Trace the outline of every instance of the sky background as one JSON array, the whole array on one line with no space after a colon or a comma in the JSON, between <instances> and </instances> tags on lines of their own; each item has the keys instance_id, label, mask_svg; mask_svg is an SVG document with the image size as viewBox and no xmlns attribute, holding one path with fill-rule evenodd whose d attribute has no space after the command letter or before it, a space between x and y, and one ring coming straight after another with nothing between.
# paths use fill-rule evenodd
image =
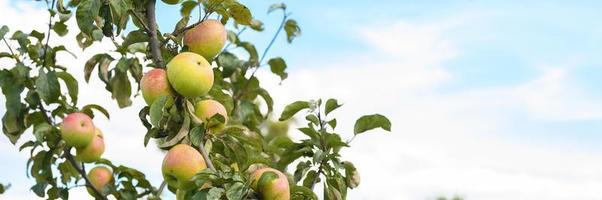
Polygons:
<instances>
[{"instance_id":1,"label":"sky background","mask_svg":"<svg viewBox=\"0 0 602 200\"><path fill-rule=\"evenodd\" d=\"M263 69L258 72L263 86L270 91L276 103L276 114L291 101L321 98L336 98L345 105L335 113L342 138L351 138L354 120L363 114L381 113L389 117L393 124L391 133L375 131L358 136L350 148L343 151L344 160L354 161L363 179L359 188L349 191L349 199L363 199L420 200L457 194L469 200L525 199L576 200L602 199L602 55L602 27L598 19L602 18L600 1L528 1L401 1L385 0L374 3L367 1L285 1L302 30L302 35L289 46L282 35L267 57L283 56L288 62L289 78L280 84L278 77ZM141 97L137 97L131 107L119 110L97 78L93 77L89 85L80 80L80 105L94 102L110 109L112 120L97 117L94 122L104 130L107 149L104 156L118 163L141 169L156 186L161 182L160 167L163 156L155 147L143 147L144 128L138 120L137 113L144 104ZM0 138L0 182L13 185L0 199L36 199L29 189L35 182L25 176L27 153L21 153L4 136ZM7 25L12 29L45 31L47 15L43 3L21 0L0 0L0 25ZM280 21L280 13L266 14L268 6L279 1L244 1L254 12L255 17L265 22L266 32L245 31L240 38L254 42L261 53ZM112 50L112 44L106 42L97 44L83 52L78 48L73 38L76 27L71 27L70 35L64 38L50 40L55 44L61 43L80 56L76 58L66 56L59 60L82 81L83 62L98 52ZM170 31L180 15L177 8L169 8L162 4L158 9L159 26ZM86 199L85 189L79 188L70 193L75 199ZM0 60L0 68L9 66Z\"/></svg>"}]
</instances>

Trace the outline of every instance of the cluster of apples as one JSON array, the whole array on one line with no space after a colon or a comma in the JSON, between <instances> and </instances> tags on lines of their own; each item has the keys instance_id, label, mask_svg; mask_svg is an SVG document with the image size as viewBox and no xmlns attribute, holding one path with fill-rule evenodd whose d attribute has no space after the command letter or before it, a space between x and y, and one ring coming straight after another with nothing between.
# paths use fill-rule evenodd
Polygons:
<instances>
[{"instance_id":1,"label":"cluster of apples","mask_svg":"<svg viewBox=\"0 0 602 200\"><path fill-rule=\"evenodd\" d=\"M88 163L94 162L100 159L105 150L104 136L101 130L95 126L91 118L87 114L76 112L67 115L61 124L61 136L67 146L76 147L76 154L75 159L81 162ZM89 171L88 176L92 185L99 191L100 191L111 181L113 176L111 171L107 167L98 166Z\"/></svg>"},{"instance_id":2,"label":"cluster of apples","mask_svg":"<svg viewBox=\"0 0 602 200\"><path fill-rule=\"evenodd\" d=\"M186 32L183 39L184 45L188 47L188 52L179 53L166 65L166 69L154 69L146 73L141 80L141 89L144 100L149 105L162 96L173 96L177 94L189 99L207 96L214 83L214 75L210 64L216 55L220 53L226 41L227 33L225 27L217 20L210 19L204 21ZM195 188L195 184L191 180L194 175L207 167L206 163L201 154L192 146L185 144L178 144L170 149L164 158L162 165L162 173L165 181L170 186L178 189L178 199L184 198L186 191L210 187L209 183L200 188ZM277 170L267 167L250 173L253 181L257 182L263 173L269 171L278 174L278 178L270 182L259 185L253 185L253 189L260 194L265 200L286 200L290 199L288 182L286 176ZM194 115L205 123L216 114L221 114L227 121L228 114L224 106L216 100L206 99L194 102ZM210 130L220 130L225 124L221 124L216 127L210 127Z\"/></svg>"}]
</instances>

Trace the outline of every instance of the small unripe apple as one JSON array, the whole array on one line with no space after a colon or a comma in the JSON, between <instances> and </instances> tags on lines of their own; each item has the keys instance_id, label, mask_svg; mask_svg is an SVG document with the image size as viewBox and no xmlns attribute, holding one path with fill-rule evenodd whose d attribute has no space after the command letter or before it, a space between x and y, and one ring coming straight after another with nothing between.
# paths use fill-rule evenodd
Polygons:
<instances>
[{"instance_id":1,"label":"small unripe apple","mask_svg":"<svg viewBox=\"0 0 602 200\"><path fill-rule=\"evenodd\" d=\"M162 0L164 3L172 5L178 4L180 1L181 0Z\"/></svg>"},{"instance_id":2,"label":"small unripe apple","mask_svg":"<svg viewBox=\"0 0 602 200\"><path fill-rule=\"evenodd\" d=\"M197 173L206 168L205 162L201 154L197 150L190 146L185 144L178 144L170 149L167 153L163 161L162 166L162 173L165 180L169 186L180 189L185 190L192 189L195 185L191 178Z\"/></svg>"},{"instance_id":3,"label":"small unripe apple","mask_svg":"<svg viewBox=\"0 0 602 200\"><path fill-rule=\"evenodd\" d=\"M76 154L76 159L77 159L82 162L89 163L94 162L100 159L105 150L105 145L103 135L101 131L97 128L96 127L95 135L90 144L89 143L86 147L80 148L78 148Z\"/></svg>"},{"instance_id":4,"label":"small unripe apple","mask_svg":"<svg viewBox=\"0 0 602 200\"><path fill-rule=\"evenodd\" d=\"M203 56L207 61L211 62L216 55L220 53L226 41L227 37L227 33L225 27L217 20L212 19L208 19L199 24L193 28L187 31L184 36L184 45L188 46L189 50Z\"/></svg>"},{"instance_id":5,"label":"small unripe apple","mask_svg":"<svg viewBox=\"0 0 602 200\"><path fill-rule=\"evenodd\" d=\"M68 146L72 146L76 148L82 148L88 145L92 140L95 134L95 127L93 123L91 118L87 115L82 113L71 113L66 116L63 121L61 125L61 134L62 138Z\"/></svg>"},{"instance_id":6,"label":"small unripe apple","mask_svg":"<svg viewBox=\"0 0 602 200\"><path fill-rule=\"evenodd\" d=\"M173 95L174 93L168 81L167 74L165 70L161 69L153 69L145 74L141 79L140 83L140 87L142 92L142 95L147 105L151 105L159 97L169 95Z\"/></svg>"},{"instance_id":7,"label":"small unripe apple","mask_svg":"<svg viewBox=\"0 0 602 200\"><path fill-rule=\"evenodd\" d=\"M258 169L251 173L251 188L260 194L261 199L278 200L290 200L290 191L287 176L281 172L272 168L267 167ZM260 183L261 176L267 172L274 172L278 177L266 183Z\"/></svg>"},{"instance_id":8,"label":"small unripe apple","mask_svg":"<svg viewBox=\"0 0 602 200\"><path fill-rule=\"evenodd\" d=\"M107 168L102 166L98 166L90 170L88 174L88 178L90 181L93 187L103 194L103 190L107 184L111 182L113 178L113 175L111 171ZM93 191L89 188L88 187L88 191L91 195L95 195Z\"/></svg>"},{"instance_id":9,"label":"small unripe apple","mask_svg":"<svg viewBox=\"0 0 602 200\"><path fill-rule=\"evenodd\" d=\"M219 114L224 117L224 122L226 122L228 118L228 116L227 112L225 108L222 104L217 101L209 99L205 100L203 100L196 102L195 107L195 115L205 123L208 123L210 118L217 114ZM218 131L224 128L224 123L219 123L221 124L212 124L210 128L210 130L214 131Z\"/></svg>"},{"instance_id":10,"label":"small unripe apple","mask_svg":"<svg viewBox=\"0 0 602 200\"><path fill-rule=\"evenodd\" d=\"M183 52L175 56L167 65L167 72L168 80L174 90L182 96L191 98L194 97L199 97L207 94L213 85L214 79L213 71L208 61L201 56L195 53L189 52Z\"/></svg>"}]
</instances>

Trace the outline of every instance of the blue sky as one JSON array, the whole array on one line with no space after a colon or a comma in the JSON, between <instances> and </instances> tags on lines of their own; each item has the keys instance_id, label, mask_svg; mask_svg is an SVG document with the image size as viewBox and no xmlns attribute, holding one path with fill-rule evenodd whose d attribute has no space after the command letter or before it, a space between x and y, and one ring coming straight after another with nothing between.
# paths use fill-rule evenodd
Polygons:
<instances>
[{"instance_id":1,"label":"blue sky","mask_svg":"<svg viewBox=\"0 0 602 200\"><path fill-rule=\"evenodd\" d=\"M362 176L362 183L359 188L350 192L350 199L432 199L436 196L459 194L470 199L600 199L602 183L602 148L598 145L602 139L602 43L602 28L599 24L601 3L597 1L562 2L558 1L389 1L375 3L362 1L288 1L289 10L301 26L302 35L289 46L282 35L267 57L282 56L288 61L290 77L279 86L277 77L261 69L259 73L265 87L271 90L279 110L288 102L300 99L336 97L346 104L338 113L342 137L349 137L354 119L363 114L381 112L391 118L394 132L390 134L376 133L363 135L354 141L353 148L342 153L346 159L356 162ZM97 100L101 88L90 85L81 85L91 91L84 91L82 102L94 102L110 108L117 119L97 122L107 128L107 140L117 145L107 151L106 156L124 164L132 165L145 171L154 182L161 182L156 163L160 163L160 151L139 146L127 147L123 144L139 144L144 133L136 118L130 119L144 103L138 98L131 109L119 110L111 100ZM8 195L15 198L28 193L27 188L34 183L24 177L24 154L18 154L3 137L0 141L2 149L11 149L0 154L5 161L22 164L1 166L0 181L14 183ZM247 1L255 16L266 23L266 31L259 33L248 30L240 37L254 42L261 53L280 20L280 12L266 14L268 5L280 1ZM40 7L22 7L30 2L0 0L0 16L44 14ZM159 25L168 31L179 17L178 9L161 5L158 10ZM100 44L83 53L83 58L69 61L74 73L81 73L81 63L96 51L106 51L111 45ZM0 17L0 23L28 29L42 27L45 22L29 18L17 23ZM126 151L157 158L131 163L131 157L119 153Z\"/></svg>"}]
</instances>

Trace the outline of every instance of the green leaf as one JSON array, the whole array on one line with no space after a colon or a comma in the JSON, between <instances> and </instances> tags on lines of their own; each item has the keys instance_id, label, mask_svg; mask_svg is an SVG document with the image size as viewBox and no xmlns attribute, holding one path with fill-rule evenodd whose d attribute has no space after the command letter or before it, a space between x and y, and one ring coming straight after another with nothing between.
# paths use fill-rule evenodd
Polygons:
<instances>
[{"instance_id":1,"label":"green leaf","mask_svg":"<svg viewBox=\"0 0 602 200\"><path fill-rule=\"evenodd\" d=\"M245 185L239 182L236 182L230 186L226 192L226 195L227 199L232 200L242 199L244 195Z\"/></svg>"},{"instance_id":2,"label":"green leaf","mask_svg":"<svg viewBox=\"0 0 602 200\"><path fill-rule=\"evenodd\" d=\"M298 130L300 131L311 138L314 141L318 141L319 135L319 133L315 130L311 128L307 127L303 127L305 128L299 128Z\"/></svg>"},{"instance_id":3,"label":"green leaf","mask_svg":"<svg viewBox=\"0 0 602 200\"><path fill-rule=\"evenodd\" d=\"M53 103L57 101L60 94L60 86L55 72L54 71L44 72L42 68L40 68L38 77L36 80L36 90L42 99L47 103Z\"/></svg>"},{"instance_id":4,"label":"green leaf","mask_svg":"<svg viewBox=\"0 0 602 200\"><path fill-rule=\"evenodd\" d=\"M268 91L262 88L260 88L256 90L257 94L262 97L265 101L267 105L268 111L268 113L271 113L273 110L273 106L274 102L272 98L268 92ZM267 115L266 116L267 118Z\"/></svg>"},{"instance_id":5,"label":"green leaf","mask_svg":"<svg viewBox=\"0 0 602 200\"><path fill-rule=\"evenodd\" d=\"M59 72L56 74L58 78L60 78L64 82L68 90L68 93L70 97L73 104L75 105L77 104L78 96L78 83L76 79L70 74L66 72Z\"/></svg>"},{"instance_id":6,"label":"green leaf","mask_svg":"<svg viewBox=\"0 0 602 200\"><path fill-rule=\"evenodd\" d=\"M136 30L128 33L118 50L119 51L121 52L125 52L128 48L130 46L133 44L144 42L147 42L149 39L148 35L142 30Z\"/></svg>"},{"instance_id":7,"label":"green leaf","mask_svg":"<svg viewBox=\"0 0 602 200\"><path fill-rule=\"evenodd\" d=\"M108 75L108 69L109 65L114 59L109 54L103 53L105 54L97 54L95 55L86 62L84 68L84 77L86 82L89 82L90 77L91 73L97 65L98 67L99 65L99 75L102 81L106 82L107 83L109 78Z\"/></svg>"},{"instance_id":8,"label":"green leaf","mask_svg":"<svg viewBox=\"0 0 602 200\"><path fill-rule=\"evenodd\" d=\"M258 55L257 51L255 47L252 43L248 42L241 42L237 45L240 47L244 47L242 48L246 50L249 55L249 63L256 64L258 61Z\"/></svg>"},{"instance_id":9,"label":"green leaf","mask_svg":"<svg viewBox=\"0 0 602 200\"><path fill-rule=\"evenodd\" d=\"M5 25L3 25L0 29L0 39L4 38L5 35L9 32L9 28Z\"/></svg>"},{"instance_id":10,"label":"green leaf","mask_svg":"<svg viewBox=\"0 0 602 200\"><path fill-rule=\"evenodd\" d=\"M283 121L289 119L302 109L306 109L310 108L310 103L306 101L297 101L293 103L286 106L279 119L279 121Z\"/></svg>"},{"instance_id":11,"label":"green leaf","mask_svg":"<svg viewBox=\"0 0 602 200\"><path fill-rule=\"evenodd\" d=\"M36 183L33 187L32 185L31 189L36 195L40 197L44 197L45 196L45 192L47 185L48 187L48 182L44 181Z\"/></svg>"},{"instance_id":12,"label":"green leaf","mask_svg":"<svg viewBox=\"0 0 602 200\"><path fill-rule=\"evenodd\" d=\"M132 103L130 98L131 94L131 85L126 72L122 72L119 70L115 70L115 76L110 79L109 83L111 90L112 94L112 98L117 100L118 106L121 108L123 108L131 105Z\"/></svg>"},{"instance_id":13,"label":"green leaf","mask_svg":"<svg viewBox=\"0 0 602 200\"><path fill-rule=\"evenodd\" d=\"M99 11L102 5L102 1L94 0L82 0L78 6L76 12L76 18L77 24L80 30L85 34L89 36L93 36L93 32L97 30L100 31L95 24L95 18L99 15Z\"/></svg>"},{"instance_id":14,"label":"green leaf","mask_svg":"<svg viewBox=\"0 0 602 200\"><path fill-rule=\"evenodd\" d=\"M207 200L217 200L221 199L221 197L225 194L225 190L222 188L214 187L210 189L207 195Z\"/></svg>"},{"instance_id":15,"label":"green leaf","mask_svg":"<svg viewBox=\"0 0 602 200\"><path fill-rule=\"evenodd\" d=\"M312 170L308 172L303 182L303 186L309 188L313 188L313 185L320 181L316 181L316 179L319 179L317 172L314 170Z\"/></svg>"},{"instance_id":16,"label":"green leaf","mask_svg":"<svg viewBox=\"0 0 602 200\"><path fill-rule=\"evenodd\" d=\"M280 76L281 80L283 80L287 78L289 73L285 72L287 66L285 62L281 57L276 57L278 58L273 58L268 61L268 63L272 72L273 73L279 76Z\"/></svg>"},{"instance_id":17,"label":"green leaf","mask_svg":"<svg viewBox=\"0 0 602 200\"><path fill-rule=\"evenodd\" d=\"M286 10L287 7L286 4L282 3L277 3L273 4L269 7L268 12L269 13L270 13L276 10L281 9Z\"/></svg>"},{"instance_id":18,"label":"green leaf","mask_svg":"<svg viewBox=\"0 0 602 200\"><path fill-rule=\"evenodd\" d=\"M343 161L345 162L342 162L343 166L345 169L345 177L346 185L350 188L355 188L359 185L360 181L360 178L359 173L353 164L353 163L347 161Z\"/></svg>"},{"instance_id":19,"label":"green leaf","mask_svg":"<svg viewBox=\"0 0 602 200\"><path fill-rule=\"evenodd\" d=\"M68 32L68 26L61 22L58 22L54 24L53 25L52 29L60 36L62 37L66 35Z\"/></svg>"},{"instance_id":20,"label":"green leaf","mask_svg":"<svg viewBox=\"0 0 602 200\"><path fill-rule=\"evenodd\" d=\"M327 115L334 110L340 107L341 106L343 105L339 104L338 103L336 99L329 99L326 101L325 110L325 114Z\"/></svg>"},{"instance_id":21,"label":"green leaf","mask_svg":"<svg viewBox=\"0 0 602 200\"><path fill-rule=\"evenodd\" d=\"M318 200L318 198L316 194L310 189L306 187L302 186L292 185L291 190L291 199L294 200Z\"/></svg>"},{"instance_id":22,"label":"green leaf","mask_svg":"<svg viewBox=\"0 0 602 200\"><path fill-rule=\"evenodd\" d=\"M189 139L194 146L200 146L202 141L202 139L204 132L204 127L202 126L198 126L196 127L195 127L189 131Z\"/></svg>"},{"instance_id":23,"label":"green leaf","mask_svg":"<svg viewBox=\"0 0 602 200\"><path fill-rule=\"evenodd\" d=\"M250 25L253 18L251 13L249 9L245 6L239 3L234 3L228 7L228 11L231 16L235 19L236 23L243 25Z\"/></svg>"},{"instance_id":24,"label":"green leaf","mask_svg":"<svg viewBox=\"0 0 602 200\"><path fill-rule=\"evenodd\" d=\"M331 126L332 129L335 129L337 125L337 120L335 119L333 119L331 120L326 123L330 126Z\"/></svg>"},{"instance_id":25,"label":"green leaf","mask_svg":"<svg viewBox=\"0 0 602 200\"><path fill-rule=\"evenodd\" d=\"M91 116L94 116L92 111L93 109L99 111L108 119L110 119L110 117L109 113L106 109L99 105L95 104L89 104L85 106L81 109L82 112L87 114Z\"/></svg>"},{"instance_id":26,"label":"green leaf","mask_svg":"<svg viewBox=\"0 0 602 200\"><path fill-rule=\"evenodd\" d=\"M290 19L286 21L285 26L284 28L287 35L287 40L290 44L294 38L299 36L301 34L301 30L296 21L292 19Z\"/></svg>"},{"instance_id":27,"label":"green leaf","mask_svg":"<svg viewBox=\"0 0 602 200\"><path fill-rule=\"evenodd\" d=\"M198 6L198 2L194 1L186 1L182 3L181 6L180 12L182 17L186 17L191 15L191 13L194 9L194 8Z\"/></svg>"},{"instance_id":28,"label":"green leaf","mask_svg":"<svg viewBox=\"0 0 602 200\"><path fill-rule=\"evenodd\" d=\"M294 173L294 177L295 183L299 182L304 176L310 168L311 166L311 161L307 161L303 162L299 162L296 167L296 169Z\"/></svg>"},{"instance_id":29,"label":"green leaf","mask_svg":"<svg viewBox=\"0 0 602 200\"><path fill-rule=\"evenodd\" d=\"M158 127L159 127L159 123L160 121L163 117L165 108L169 100L167 100L172 98L169 96L162 96L160 97L159 97L151 104L149 113L150 115L150 121L153 126ZM173 98L171 101L173 102Z\"/></svg>"},{"instance_id":30,"label":"green leaf","mask_svg":"<svg viewBox=\"0 0 602 200\"><path fill-rule=\"evenodd\" d=\"M359 118L356 122L354 128L354 134L356 135L364 132L370 130L377 128L381 128L387 131L391 131L391 123L385 116L378 114L375 114L371 115L366 115Z\"/></svg>"},{"instance_id":31,"label":"green leaf","mask_svg":"<svg viewBox=\"0 0 602 200\"><path fill-rule=\"evenodd\" d=\"M218 66L222 67L223 69L222 73L223 77L229 77L238 69L242 68L243 62L235 55L227 51L222 53L218 56L216 60L217 60Z\"/></svg>"},{"instance_id":32,"label":"green leaf","mask_svg":"<svg viewBox=\"0 0 602 200\"><path fill-rule=\"evenodd\" d=\"M343 200L341 193L334 187L331 186L325 183L324 184L324 200Z\"/></svg>"}]
</instances>

